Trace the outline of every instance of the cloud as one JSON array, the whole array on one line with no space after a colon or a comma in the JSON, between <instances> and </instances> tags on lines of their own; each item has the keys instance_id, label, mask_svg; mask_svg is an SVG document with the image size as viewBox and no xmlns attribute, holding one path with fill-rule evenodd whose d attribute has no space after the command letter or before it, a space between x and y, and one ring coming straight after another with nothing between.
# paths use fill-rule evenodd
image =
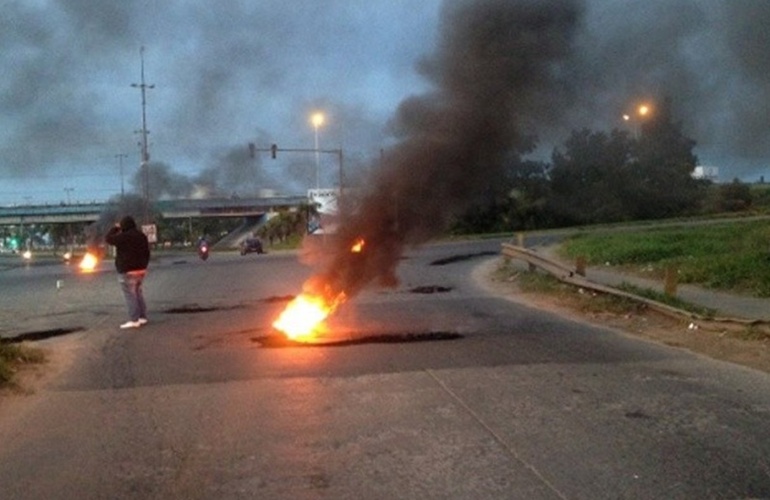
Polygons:
<instances>
[{"instance_id":1,"label":"cloud","mask_svg":"<svg viewBox=\"0 0 770 500\"><path fill-rule=\"evenodd\" d=\"M147 93L147 115L153 161L163 162L180 174L193 177L216 164L221 152L260 138L283 145L312 145L312 130L306 118L315 106L327 106L339 116L323 130L324 145L343 146L363 166L377 160L381 148L390 146L399 138L387 136L406 118L400 104L436 84L438 61L425 58L441 45L439 8L450 9L464 2L394 0L387 2L238 0L170 2L143 0L104 2L89 0L6 1L0 22L1 64L5 71L0 86L0 179L23 185L26 178L48 176L50 185L62 184L74 171L103 172L114 168L114 154L138 151L135 130L141 127L140 94L131 84L139 81L139 47L145 45L146 81L156 87ZM574 27L572 52L549 69L557 84L527 91L526 112L518 115L528 130L536 132L545 148L561 143L571 129L586 127L603 130L623 125L618 117L637 100L671 98L676 115L698 144L696 152L705 162L718 163L729 175L750 177L767 171L770 142L766 137L770 116L766 109L770 87L768 81L770 4L764 0L721 1L717 0L586 0L580 20ZM566 36L562 26L554 26L542 50ZM476 80L479 93L495 83ZM509 0L517 7L527 7L529 0ZM287 177L287 188L299 184ZM27 186L33 194L37 184Z\"/></svg>"}]
</instances>

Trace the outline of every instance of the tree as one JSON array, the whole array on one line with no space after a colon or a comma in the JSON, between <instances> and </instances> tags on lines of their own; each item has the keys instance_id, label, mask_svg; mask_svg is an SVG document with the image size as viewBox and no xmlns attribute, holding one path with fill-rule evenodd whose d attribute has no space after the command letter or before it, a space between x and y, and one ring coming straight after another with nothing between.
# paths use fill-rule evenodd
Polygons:
<instances>
[{"instance_id":1,"label":"tree","mask_svg":"<svg viewBox=\"0 0 770 500\"><path fill-rule=\"evenodd\" d=\"M692 153L696 142L683 134L681 123L673 122L670 107L670 101L666 100L641 126L641 134L635 145L631 161L626 164L624 178L626 182L622 195L628 213L635 219L651 219L674 216L693 211L697 208L703 192L700 183L691 176L697 162L697 157Z\"/></svg>"},{"instance_id":2,"label":"tree","mask_svg":"<svg viewBox=\"0 0 770 500\"><path fill-rule=\"evenodd\" d=\"M739 179L735 178L730 184L719 185L719 207L720 211L741 211L749 209L752 205L752 193L749 185L742 183Z\"/></svg>"},{"instance_id":3,"label":"tree","mask_svg":"<svg viewBox=\"0 0 770 500\"><path fill-rule=\"evenodd\" d=\"M556 215L565 223L594 223L621 220L627 218L622 194L626 183L624 166L628 164L633 147L632 141L627 133L616 129L609 134L584 129L579 131L573 131L564 146L564 150L555 149L552 155L552 165L550 170L551 192L550 206Z\"/></svg>"},{"instance_id":4,"label":"tree","mask_svg":"<svg viewBox=\"0 0 770 500\"><path fill-rule=\"evenodd\" d=\"M497 232L530 229L549 225L550 221L544 209L548 195L547 163L522 159L521 152L527 152L534 149L534 138L528 138L528 142L517 152L510 153L506 160L504 178L491 178L483 196L474 203L462 214L456 218L451 227L451 231L456 233Z\"/></svg>"}]
</instances>

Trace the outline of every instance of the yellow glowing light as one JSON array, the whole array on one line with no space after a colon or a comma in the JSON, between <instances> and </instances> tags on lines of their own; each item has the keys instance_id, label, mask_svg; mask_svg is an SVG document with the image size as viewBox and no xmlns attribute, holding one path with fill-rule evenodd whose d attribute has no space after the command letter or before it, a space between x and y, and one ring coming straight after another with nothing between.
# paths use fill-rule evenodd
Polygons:
<instances>
[{"instance_id":1,"label":"yellow glowing light","mask_svg":"<svg viewBox=\"0 0 770 500\"><path fill-rule=\"evenodd\" d=\"M291 301L273 324L274 328L282 332L291 340L307 342L324 332L324 322L336 309L342 303L346 300L345 292L340 292L334 299L328 300L323 297L306 293L301 294Z\"/></svg>"},{"instance_id":2,"label":"yellow glowing light","mask_svg":"<svg viewBox=\"0 0 770 500\"><path fill-rule=\"evenodd\" d=\"M645 105L641 105L638 109L638 112L640 116L646 116L648 113L649 115L650 110L649 106Z\"/></svg>"},{"instance_id":3,"label":"yellow glowing light","mask_svg":"<svg viewBox=\"0 0 770 500\"><path fill-rule=\"evenodd\" d=\"M89 252L87 252L84 256L79 265L79 268L84 272L92 272L96 267L98 263L98 260L96 256Z\"/></svg>"},{"instance_id":4,"label":"yellow glowing light","mask_svg":"<svg viewBox=\"0 0 770 500\"><path fill-rule=\"evenodd\" d=\"M354 253L361 253L363 250L365 244L364 240L359 238L351 247L351 252Z\"/></svg>"},{"instance_id":5,"label":"yellow glowing light","mask_svg":"<svg viewBox=\"0 0 770 500\"><path fill-rule=\"evenodd\" d=\"M32 254L30 250L25 250L22 255L23 259L25 260L29 260L32 258Z\"/></svg>"},{"instance_id":6,"label":"yellow glowing light","mask_svg":"<svg viewBox=\"0 0 770 500\"><path fill-rule=\"evenodd\" d=\"M312 114L311 118L311 122L314 127L317 128L324 124L325 118L324 114L320 112L317 112Z\"/></svg>"},{"instance_id":7,"label":"yellow glowing light","mask_svg":"<svg viewBox=\"0 0 770 500\"><path fill-rule=\"evenodd\" d=\"M277 320L273 323L273 327L285 333L288 338L294 340L307 340L315 334L322 323L332 311L332 307L326 304L322 298L303 294L296 297L279 316Z\"/></svg>"}]
</instances>

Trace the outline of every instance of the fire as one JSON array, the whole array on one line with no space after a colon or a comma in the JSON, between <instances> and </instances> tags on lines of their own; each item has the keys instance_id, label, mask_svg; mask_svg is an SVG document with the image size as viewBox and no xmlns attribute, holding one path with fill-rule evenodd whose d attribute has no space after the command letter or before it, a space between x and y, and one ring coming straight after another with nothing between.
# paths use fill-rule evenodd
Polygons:
<instances>
[{"instance_id":1,"label":"fire","mask_svg":"<svg viewBox=\"0 0 770 500\"><path fill-rule=\"evenodd\" d=\"M327 283L323 283L322 279L310 280L305 285L305 291L290 302L273 323L274 328L284 333L288 339L303 342L309 342L318 336L324 333L325 321L347 298L345 291L336 290ZM365 243L364 238L357 238L350 248L350 252L358 254L363 251Z\"/></svg>"},{"instance_id":2,"label":"fire","mask_svg":"<svg viewBox=\"0 0 770 500\"><path fill-rule=\"evenodd\" d=\"M274 328L283 332L287 338L297 341L310 341L323 331L323 322L337 307L346 298L343 292L334 299L328 302L324 297L303 293L291 301L273 324Z\"/></svg>"},{"instance_id":3,"label":"fire","mask_svg":"<svg viewBox=\"0 0 770 500\"><path fill-rule=\"evenodd\" d=\"M354 253L361 253L363 250L365 244L365 240L361 238L359 238L351 247L351 252Z\"/></svg>"},{"instance_id":4,"label":"fire","mask_svg":"<svg viewBox=\"0 0 770 500\"><path fill-rule=\"evenodd\" d=\"M80 270L84 272L92 272L96 267L98 263L98 259L93 253L87 252L83 257L79 265Z\"/></svg>"}]
</instances>

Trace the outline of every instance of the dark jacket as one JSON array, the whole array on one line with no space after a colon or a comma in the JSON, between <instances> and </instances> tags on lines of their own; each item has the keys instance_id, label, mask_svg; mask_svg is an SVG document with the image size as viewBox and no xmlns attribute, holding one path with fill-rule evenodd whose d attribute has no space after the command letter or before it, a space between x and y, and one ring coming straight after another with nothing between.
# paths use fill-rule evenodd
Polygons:
<instances>
[{"instance_id":1,"label":"dark jacket","mask_svg":"<svg viewBox=\"0 0 770 500\"><path fill-rule=\"evenodd\" d=\"M138 229L133 218L129 216L125 216L120 222L119 227L112 227L105 237L107 243L116 247L115 265L118 272L122 274L127 272L145 270L149 264L150 256L150 252L148 240L145 234Z\"/></svg>"}]
</instances>

